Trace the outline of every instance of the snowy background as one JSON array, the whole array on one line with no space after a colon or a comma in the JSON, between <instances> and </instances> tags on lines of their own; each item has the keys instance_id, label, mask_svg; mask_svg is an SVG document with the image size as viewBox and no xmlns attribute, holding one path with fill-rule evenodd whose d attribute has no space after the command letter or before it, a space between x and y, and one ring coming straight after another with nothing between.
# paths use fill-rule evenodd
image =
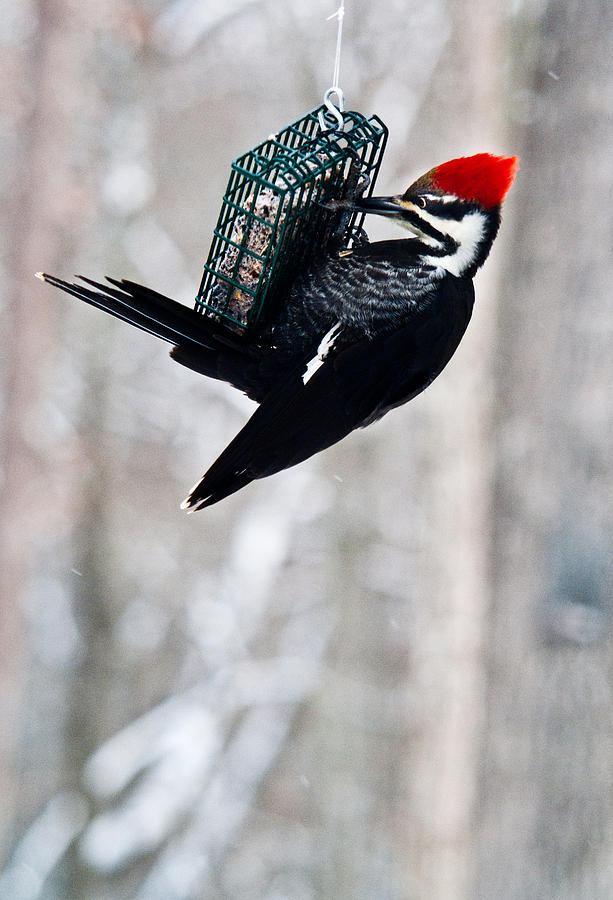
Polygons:
<instances>
[{"instance_id":1,"label":"snowy background","mask_svg":"<svg viewBox=\"0 0 613 900\"><path fill-rule=\"evenodd\" d=\"M319 103L332 78L336 33L329 0L0 0L0 283L2 456L0 510L0 898L10 900L451 900L540 898L606 900L613 896L613 659L610 633L613 542L613 256L613 5L607 0L446 0L347 0L340 79L349 108L381 116L391 131L377 192L397 192L438 162L472 152L519 153L523 163L492 256L477 280L477 304L468 335L444 375L417 400L309 462L258 484L193 517L179 512L180 499L247 419L254 405L236 392L172 364L163 345L34 281L34 271L132 278L192 305L232 159Z\"/></svg>"}]
</instances>

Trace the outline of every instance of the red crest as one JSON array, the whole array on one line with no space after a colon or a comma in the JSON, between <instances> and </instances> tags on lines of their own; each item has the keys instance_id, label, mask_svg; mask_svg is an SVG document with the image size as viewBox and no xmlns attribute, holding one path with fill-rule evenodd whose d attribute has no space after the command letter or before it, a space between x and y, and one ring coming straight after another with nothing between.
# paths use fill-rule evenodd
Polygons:
<instances>
[{"instance_id":1,"label":"red crest","mask_svg":"<svg viewBox=\"0 0 613 900\"><path fill-rule=\"evenodd\" d=\"M486 208L491 208L502 203L512 183L519 166L518 156L506 157L483 153L467 157L461 157L441 164L430 172L431 180L434 187L446 193L453 194L462 199L475 202Z\"/></svg>"}]
</instances>

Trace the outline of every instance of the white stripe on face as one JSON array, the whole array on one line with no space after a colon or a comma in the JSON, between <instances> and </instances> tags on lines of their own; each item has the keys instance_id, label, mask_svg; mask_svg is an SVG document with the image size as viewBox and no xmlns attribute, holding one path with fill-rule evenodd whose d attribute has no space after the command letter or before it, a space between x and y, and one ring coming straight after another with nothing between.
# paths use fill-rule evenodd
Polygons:
<instances>
[{"instance_id":1,"label":"white stripe on face","mask_svg":"<svg viewBox=\"0 0 613 900\"><path fill-rule=\"evenodd\" d=\"M452 274L458 276L462 275L475 261L485 232L486 216L477 209L465 215L462 219L446 219L430 215L424 211L420 211L420 215L441 232L450 236L457 243L457 248L453 253L446 256L436 256L424 257L424 261L431 265L443 267Z\"/></svg>"}]
</instances>

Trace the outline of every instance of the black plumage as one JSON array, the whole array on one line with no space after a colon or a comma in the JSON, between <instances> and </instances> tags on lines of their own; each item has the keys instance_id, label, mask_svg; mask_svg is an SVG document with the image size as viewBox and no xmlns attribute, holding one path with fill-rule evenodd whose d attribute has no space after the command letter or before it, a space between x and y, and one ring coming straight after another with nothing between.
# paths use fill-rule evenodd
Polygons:
<instances>
[{"instance_id":1,"label":"black plumage","mask_svg":"<svg viewBox=\"0 0 613 900\"><path fill-rule=\"evenodd\" d=\"M229 382L261 405L190 495L189 508L211 505L254 479L264 477L296 464L336 442L356 428L371 423L393 407L414 397L437 376L452 356L468 324L474 297L471 280L447 275L435 279L433 267L416 266L409 240L367 245L342 258L328 260L299 279L277 317L248 344L211 319L155 292L129 281L113 281L107 286L86 279L84 285L70 284L46 275L48 282L174 345L170 355L177 361L202 374ZM316 358L322 337L339 324L323 362L304 383L309 362Z\"/></svg>"},{"instance_id":2,"label":"black plumage","mask_svg":"<svg viewBox=\"0 0 613 900\"><path fill-rule=\"evenodd\" d=\"M192 490L182 506L193 511L213 504L252 482L299 463L420 393L438 376L454 354L470 321L474 299L472 276L488 255L500 222L500 203L513 176L515 161L483 154L489 167L506 165L507 182L496 189L500 202L485 207L473 189L450 196L450 178L456 170L464 172L462 159L444 165L445 183L437 184L435 168L401 196L363 200L364 210L392 216L416 235L410 239L361 244L348 251L330 255L296 278L285 301L275 303L276 314L246 340L215 320L131 281L108 279L108 286L83 278L79 284L40 274L43 279L77 297L172 344L171 358L199 373L230 383L260 404L253 415Z\"/></svg>"}]
</instances>

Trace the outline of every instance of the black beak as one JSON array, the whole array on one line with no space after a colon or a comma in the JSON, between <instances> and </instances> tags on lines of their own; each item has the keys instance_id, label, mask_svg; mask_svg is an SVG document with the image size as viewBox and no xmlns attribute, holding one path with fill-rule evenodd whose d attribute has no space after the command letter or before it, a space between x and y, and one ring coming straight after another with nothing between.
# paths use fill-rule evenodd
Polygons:
<instances>
[{"instance_id":1,"label":"black beak","mask_svg":"<svg viewBox=\"0 0 613 900\"><path fill-rule=\"evenodd\" d=\"M403 210L396 197L390 196L384 197L369 197L356 200L355 204L355 208L365 213L372 213L391 216L400 214Z\"/></svg>"}]
</instances>

